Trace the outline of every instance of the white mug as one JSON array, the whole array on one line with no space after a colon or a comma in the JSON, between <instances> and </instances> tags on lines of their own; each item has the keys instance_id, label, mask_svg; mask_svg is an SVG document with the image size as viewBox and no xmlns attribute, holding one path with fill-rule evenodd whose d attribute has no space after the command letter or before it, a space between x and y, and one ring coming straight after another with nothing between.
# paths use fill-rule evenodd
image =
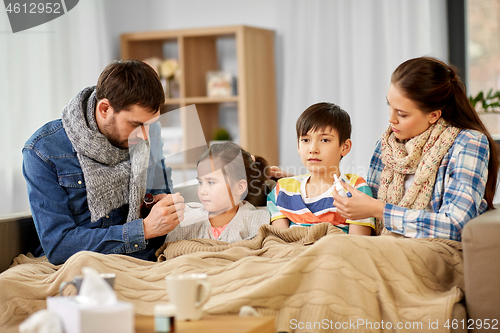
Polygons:
<instances>
[{"instance_id":1,"label":"white mug","mask_svg":"<svg viewBox=\"0 0 500 333\"><path fill-rule=\"evenodd\" d=\"M61 283L59 289L60 296L63 296L63 292L67 285L73 285L76 289L77 290L77 294L79 294L80 290L83 280L84 277L82 275L78 275L74 277L72 281L66 281ZM100 275L113 289L116 276L116 274L114 273L101 273Z\"/></svg>"},{"instance_id":2,"label":"white mug","mask_svg":"<svg viewBox=\"0 0 500 333\"><path fill-rule=\"evenodd\" d=\"M202 316L202 305L207 302L210 295L211 288L210 284L207 280L207 275L199 273L188 273L190 274L170 275L166 277L167 285L170 301L174 303L177 307L176 320L199 320Z\"/></svg>"}]
</instances>

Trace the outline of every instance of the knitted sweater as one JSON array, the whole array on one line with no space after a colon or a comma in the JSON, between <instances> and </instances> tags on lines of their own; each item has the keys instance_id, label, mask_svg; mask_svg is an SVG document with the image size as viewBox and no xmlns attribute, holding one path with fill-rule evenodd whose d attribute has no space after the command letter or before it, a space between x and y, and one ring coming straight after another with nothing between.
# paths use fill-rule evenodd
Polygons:
<instances>
[{"instance_id":1,"label":"knitted sweater","mask_svg":"<svg viewBox=\"0 0 500 333\"><path fill-rule=\"evenodd\" d=\"M270 214L265 210L258 209L246 201L242 201L236 214L219 236L217 240L223 241L231 243L252 238L257 235L257 231L261 224L270 224ZM184 220L172 231L168 234L165 242L171 242L179 240L186 240L198 238L215 239L211 230L211 225L209 219L209 212L204 209L202 203L187 203L185 209Z\"/></svg>"}]
</instances>

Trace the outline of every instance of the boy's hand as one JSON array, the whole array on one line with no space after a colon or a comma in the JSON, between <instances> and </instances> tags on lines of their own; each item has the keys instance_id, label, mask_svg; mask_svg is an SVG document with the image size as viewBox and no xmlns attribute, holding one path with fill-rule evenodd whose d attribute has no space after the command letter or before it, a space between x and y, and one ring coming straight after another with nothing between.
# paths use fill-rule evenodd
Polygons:
<instances>
[{"instance_id":1,"label":"boy's hand","mask_svg":"<svg viewBox=\"0 0 500 333\"><path fill-rule=\"evenodd\" d=\"M184 198L178 193L174 194L169 194L162 197L152 208L148 216L143 220L144 228L144 235L146 240L152 238L164 235L171 231L183 220L185 207L184 202Z\"/></svg>"},{"instance_id":2,"label":"boy's hand","mask_svg":"<svg viewBox=\"0 0 500 333\"><path fill-rule=\"evenodd\" d=\"M356 189L350 185L344 182L340 182L346 191L350 192L352 196L347 198L341 197L334 187L332 195L334 200L334 205L339 213L345 218L351 220L358 220L366 218L374 217L381 220L383 219L383 212L385 205L382 201L375 199L368 195Z\"/></svg>"},{"instance_id":3,"label":"boy's hand","mask_svg":"<svg viewBox=\"0 0 500 333\"><path fill-rule=\"evenodd\" d=\"M290 225L290 221L286 218L280 218L275 220L270 224L276 227L284 229L288 229Z\"/></svg>"}]
</instances>

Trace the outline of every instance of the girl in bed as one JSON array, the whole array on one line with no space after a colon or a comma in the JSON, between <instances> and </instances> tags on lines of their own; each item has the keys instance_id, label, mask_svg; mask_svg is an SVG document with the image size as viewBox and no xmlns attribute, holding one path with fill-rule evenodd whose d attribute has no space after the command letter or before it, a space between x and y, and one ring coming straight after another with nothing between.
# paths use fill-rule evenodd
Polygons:
<instances>
[{"instance_id":1,"label":"girl in bed","mask_svg":"<svg viewBox=\"0 0 500 333\"><path fill-rule=\"evenodd\" d=\"M198 191L198 196L201 203L187 203L185 209L184 220L171 232L166 236L166 242L199 238L214 239L231 243L242 240L250 239L256 236L258 228L263 224L269 224L270 216L267 210L256 209L252 203L256 203L261 199L266 197L265 184L266 178L263 170L269 165L264 158L251 155L237 145L231 142L212 145L200 158L197 165L198 180L199 184Z\"/></svg>"}]
</instances>

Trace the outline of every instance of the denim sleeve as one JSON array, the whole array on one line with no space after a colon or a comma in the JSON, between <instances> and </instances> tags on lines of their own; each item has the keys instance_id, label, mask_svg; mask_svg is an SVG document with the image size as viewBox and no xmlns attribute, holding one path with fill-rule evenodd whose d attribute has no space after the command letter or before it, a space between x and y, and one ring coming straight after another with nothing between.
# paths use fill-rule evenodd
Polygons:
<instances>
[{"instance_id":1,"label":"denim sleeve","mask_svg":"<svg viewBox=\"0 0 500 333\"><path fill-rule=\"evenodd\" d=\"M106 254L111 253L130 253L144 249L147 244L144 238L142 219L129 222L124 226L126 215L115 210L99 221L91 223L86 198L83 176L80 169L76 167L71 168L77 173L67 175L71 177L81 177L81 180L61 186L61 177L56 170L56 164L33 148L25 147L23 151L23 174L26 180L31 210L41 245L49 261L54 264L61 264L76 252L87 250ZM69 156L67 158L77 160Z\"/></svg>"},{"instance_id":2,"label":"denim sleeve","mask_svg":"<svg viewBox=\"0 0 500 333\"><path fill-rule=\"evenodd\" d=\"M163 193L168 194L172 193L173 186L171 178L172 171L170 167L166 167L163 159L155 164L154 167L150 170L152 179L152 183L148 187L147 192L151 193L155 195Z\"/></svg>"}]
</instances>

